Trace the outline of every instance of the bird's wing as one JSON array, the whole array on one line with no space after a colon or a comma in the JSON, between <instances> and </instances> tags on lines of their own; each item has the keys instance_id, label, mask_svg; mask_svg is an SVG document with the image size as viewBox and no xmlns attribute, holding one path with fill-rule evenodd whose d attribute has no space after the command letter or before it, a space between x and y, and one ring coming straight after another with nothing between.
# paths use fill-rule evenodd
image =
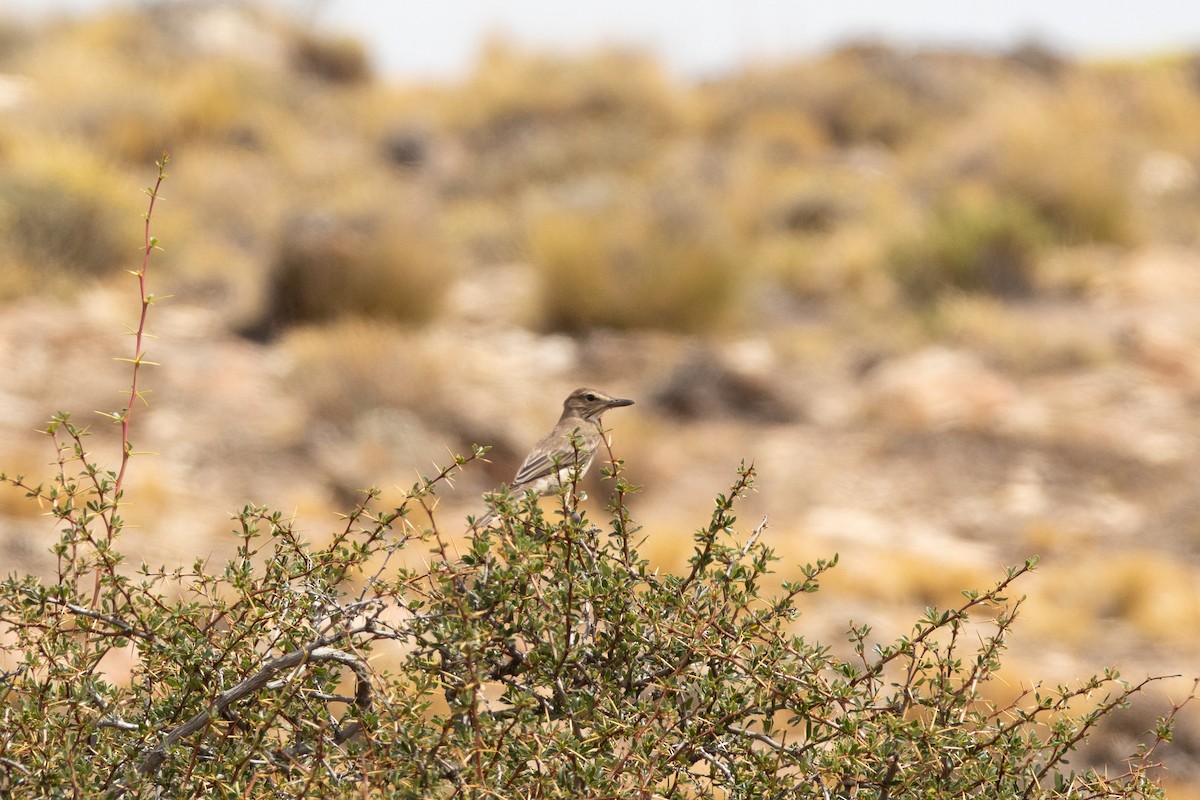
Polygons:
<instances>
[{"instance_id":1,"label":"bird's wing","mask_svg":"<svg viewBox=\"0 0 1200 800\"><path fill-rule=\"evenodd\" d=\"M541 441L532 449L517 471L513 481L512 487L522 486L557 473L560 468L573 466L578 459L583 464L588 460L582 452L577 453L570 436L564 436L556 430ZM554 466L557 460L559 467Z\"/></svg>"},{"instance_id":2,"label":"bird's wing","mask_svg":"<svg viewBox=\"0 0 1200 800\"><path fill-rule=\"evenodd\" d=\"M516 473L512 486L517 486L533 482L550 475L556 471L551 453L533 451L529 454ZM560 462L564 454L559 454Z\"/></svg>"}]
</instances>

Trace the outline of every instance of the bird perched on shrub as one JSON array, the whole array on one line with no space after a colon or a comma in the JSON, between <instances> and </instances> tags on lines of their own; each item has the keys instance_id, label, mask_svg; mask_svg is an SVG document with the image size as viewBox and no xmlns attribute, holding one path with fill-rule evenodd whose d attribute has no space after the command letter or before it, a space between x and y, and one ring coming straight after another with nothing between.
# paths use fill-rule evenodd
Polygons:
<instances>
[{"instance_id":1,"label":"bird perched on shrub","mask_svg":"<svg viewBox=\"0 0 1200 800\"><path fill-rule=\"evenodd\" d=\"M555 493L563 484L581 479L587 472L603 439L600 416L608 409L632 405L634 400L616 398L595 389L581 388L572 392L563 403L563 412L554 428L533 447L522 463L507 490L514 497L529 491L539 496ZM496 511L490 511L475 522L475 526L486 525L494 516Z\"/></svg>"}]
</instances>

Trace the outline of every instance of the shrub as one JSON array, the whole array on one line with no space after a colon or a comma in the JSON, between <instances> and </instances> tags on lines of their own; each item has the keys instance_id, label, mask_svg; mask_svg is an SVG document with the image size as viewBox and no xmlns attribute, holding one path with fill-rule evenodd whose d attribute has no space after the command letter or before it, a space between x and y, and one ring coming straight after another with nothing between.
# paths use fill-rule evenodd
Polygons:
<instances>
[{"instance_id":1,"label":"shrub","mask_svg":"<svg viewBox=\"0 0 1200 800\"><path fill-rule=\"evenodd\" d=\"M654 59L634 51L611 49L581 55L526 54L497 39L485 46L476 69L465 85L461 104L451 115L481 142L491 141L493 137L506 138L516 127L543 122L555 123L574 118L605 122L610 125L630 124L661 132L673 129L677 124L677 104L664 71Z\"/></svg>"},{"instance_id":2,"label":"shrub","mask_svg":"<svg viewBox=\"0 0 1200 800\"><path fill-rule=\"evenodd\" d=\"M893 275L912 300L924 303L949 290L984 293L1006 298L1018 298L1031 294L1037 257L1047 240L1046 227L1029 207L1015 200L985 199L979 202L945 203L936 209L926 227L918 236L897 244L890 256L890 268Z\"/></svg>"},{"instance_id":3,"label":"shrub","mask_svg":"<svg viewBox=\"0 0 1200 800\"><path fill-rule=\"evenodd\" d=\"M647 165L681 127L685 117L680 99L681 89L672 85L656 60L636 52L608 50L583 55L525 54L497 41L485 48L475 73L443 105L450 130L460 130L474 157L462 186L482 193L503 194L520 191L532 182L559 181L594 171L635 170Z\"/></svg>"},{"instance_id":4,"label":"shrub","mask_svg":"<svg viewBox=\"0 0 1200 800\"><path fill-rule=\"evenodd\" d=\"M318 213L296 215L285 225L269 275L265 314L250 333L267 335L287 325L326 322L347 316L423 323L439 310L439 302L451 284L455 268L436 229L412 216L401 213L344 217Z\"/></svg>"},{"instance_id":5,"label":"shrub","mask_svg":"<svg viewBox=\"0 0 1200 800\"><path fill-rule=\"evenodd\" d=\"M396 509L375 508L372 490L325 547L313 547L277 513L248 505L236 517L237 556L215 571L200 560L189 569L124 568L115 475L87 461L79 429L60 417L50 427L67 472L47 486L4 478L51 507L63 526L54 580L10 574L0 585L7 737L0 745L0 784L7 793L237 797L311 796L622 797L851 797L1127 798L1162 797L1149 775L1156 746L1169 737L1177 705L1118 775L1067 769L1067 757L1099 722L1147 685L1125 683L1113 672L1055 689L1029 688L1009 704L992 705L982 693L994 680L1020 602L1005 599L1030 562L950 610L929 609L907 637L872 648L867 626L851 625L849 658L793 632L805 597L837 559L804 567L803 580L769 589L771 553L759 531L733 534L735 503L753 484L747 467L698 533L685 575L660 574L637 553L638 535L622 499L631 488L612 462L615 492L606 533L586 518L552 518L532 502L502 502L499 526L471 531L463 557L454 556L445 535L409 517L480 450L412 488ZM124 651L134 661L127 683L104 674L105 658Z\"/></svg>"},{"instance_id":6,"label":"shrub","mask_svg":"<svg viewBox=\"0 0 1200 800\"><path fill-rule=\"evenodd\" d=\"M1135 236L1129 196L1131 181L1124 179L1111 163L1097 156L1080 156L1072 147L1069 153L1066 147L1056 155L1043 154L1041 158L1018 157L1003 167L998 182L1002 190L1022 199L1046 221L1057 240L1069 245L1099 242L1129 244Z\"/></svg>"},{"instance_id":7,"label":"shrub","mask_svg":"<svg viewBox=\"0 0 1200 800\"><path fill-rule=\"evenodd\" d=\"M1131 204L1136 151L1120 139L1117 131L1125 124L1113 100L1114 88L1085 74L1065 83L1052 97L1008 97L1001 100L990 118L977 122L987 142L975 157L980 177L986 177L1000 194L1013 198L1035 211L1058 242L1070 245L1093 242L1128 244L1137 239Z\"/></svg>"},{"instance_id":8,"label":"shrub","mask_svg":"<svg viewBox=\"0 0 1200 800\"><path fill-rule=\"evenodd\" d=\"M543 321L548 329L577 332L597 327L698 331L717 327L739 310L738 286L744 284L732 234L712 209L678 189L631 196L622 194L620 203L608 198L594 198L534 214L528 226L526 238L529 256L540 278Z\"/></svg>"},{"instance_id":9,"label":"shrub","mask_svg":"<svg viewBox=\"0 0 1200 800\"><path fill-rule=\"evenodd\" d=\"M839 147L874 145L898 150L918 140L932 125L961 111L975 98L975 73L980 72L982 59L948 51L903 51L881 43L863 42L846 45L823 57L766 68L758 67L704 88L715 107L710 127L719 136L739 130L752 136L758 131L772 133L783 154L811 152L825 141Z\"/></svg>"},{"instance_id":10,"label":"shrub","mask_svg":"<svg viewBox=\"0 0 1200 800\"><path fill-rule=\"evenodd\" d=\"M4 242L0 249L8 251L8 269L23 271L42 278L57 275L76 279L102 276L112 273L129 252L113 233L115 215L102 193L93 192L89 187L53 174L13 174L0 175L0 226Z\"/></svg>"}]
</instances>

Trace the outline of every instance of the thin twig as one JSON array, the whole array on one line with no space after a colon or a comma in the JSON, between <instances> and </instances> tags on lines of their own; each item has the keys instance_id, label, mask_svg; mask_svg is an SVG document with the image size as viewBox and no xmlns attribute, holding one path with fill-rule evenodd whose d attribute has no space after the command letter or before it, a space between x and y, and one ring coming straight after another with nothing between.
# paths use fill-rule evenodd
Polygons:
<instances>
[{"instance_id":1,"label":"thin twig","mask_svg":"<svg viewBox=\"0 0 1200 800\"><path fill-rule=\"evenodd\" d=\"M158 175L154 186L146 190L151 200L145 217L143 257L141 267L133 274L138 278L141 304L140 314L137 328L134 332L135 342L129 399L127 404L120 414L122 450L121 463L114 486L114 499L120 496L129 459L132 453L129 439L130 421L136 402L139 398L138 382L140 367L145 361L144 340L147 336L146 323L149 308L156 298L146 292L146 275L152 251L158 247L157 239L151 235L151 220L161 185L167 176L165 169L170 156L166 152L157 163Z\"/></svg>"}]
</instances>

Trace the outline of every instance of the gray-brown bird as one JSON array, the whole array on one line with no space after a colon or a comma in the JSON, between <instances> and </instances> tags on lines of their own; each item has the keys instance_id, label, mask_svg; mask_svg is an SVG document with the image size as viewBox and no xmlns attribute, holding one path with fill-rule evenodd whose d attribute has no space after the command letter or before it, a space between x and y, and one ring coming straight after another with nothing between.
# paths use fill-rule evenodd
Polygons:
<instances>
[{"instance_id":1,"label":"gray-brown bird","mask_svg":"<svg viewBox=\"0 0 1200 800\"><path fill-rule=\"evenodd\" d=\"M617 398L595 389L581 388L572 392L563 403L563 412L554 428L533 447L519 468L509 487L510 496L518 497L528 490L539 496L554 493L564 484L583 477L589 468L602 441L601 416L608 409L632 405L634 400ZM476 527L486 525L496 514L490 511L475 523Z\"/></svg>"}]
</instances>

